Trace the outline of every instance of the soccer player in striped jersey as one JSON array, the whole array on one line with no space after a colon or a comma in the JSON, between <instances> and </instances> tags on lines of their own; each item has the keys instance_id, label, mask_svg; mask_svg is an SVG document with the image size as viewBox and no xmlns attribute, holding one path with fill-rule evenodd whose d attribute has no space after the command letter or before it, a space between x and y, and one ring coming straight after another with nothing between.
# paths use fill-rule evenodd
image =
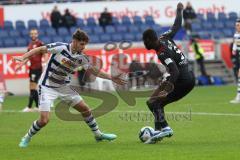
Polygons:
<instances>
[{"instance_id":1,"label":"soccer player in striped jersey","mask_svg":"<svg viewBox=\"0 0 240 160\"><path fill-rule=\"evenodd\" d=\"M240 51L240 20L239 18L236 22L235 26L236 30L236 33L234 35L234 39L232 51L232 55L235 57L233 59L235 60L234 65L237 70L238 70L237 87L237 94L235 98L236 99L231 100L230 103L240 103L240 71L239 67L240 67L239 65L240 61L239 63Z\"/></svg>"},{"instance_id":2,"label":"soccer player in striped jersey","mask_svg":"<svg viewBox=\"0 0 240 160\"><path fill-rule=\"evenodd\" d=\"M60 98L63 100L69 101L71 102L71 106L81 113L85 121L92 131L97 141L106 140L114 140L117 136L113 134L105 134L100 131L96 121L92 114L90 109L79 94L75 91L69 86L70 80L70 75L80 66L89 71L96 76L102 78L111 80L116 83L120 84L124 84L127 82L117 77L113 77L108 74L103 72L99 70L95 67L90 64L87 56L83 52L84 49L89 40L88 35L84 32L82 30L78 29L73 35L71 44L61 43L54 43L44 46L36 48L26 53L22 56L17 56L12 59L23 63L33 55L42 54L49 52L52 54L49 60L45 69L42 74L38 84L39 90L39 103L40 117L38 120L34 121L28 132L26 134L21 140L19 147L27 147L32 137L44 127L48 124L50 113L50 107L55 99Z\"/></svg>"}]
</instances>

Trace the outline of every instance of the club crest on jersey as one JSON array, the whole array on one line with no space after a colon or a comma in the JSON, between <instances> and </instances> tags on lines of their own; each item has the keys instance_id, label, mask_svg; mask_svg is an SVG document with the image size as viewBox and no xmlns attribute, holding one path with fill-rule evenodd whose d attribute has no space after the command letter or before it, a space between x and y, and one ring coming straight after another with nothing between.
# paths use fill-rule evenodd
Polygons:
<instances>
[{"instance_id":1,"label":"club crest on jersey","mask_svg":"<svg viewBox=\"0 0 240 160\"><path fill-rule=\"evenodd\" d=\"M61 61L61 65L62 64L68 68L70 68L75 67L75 64L69 60L68 60L65 58L64 57Z\"/></svg>"}]
</instances>

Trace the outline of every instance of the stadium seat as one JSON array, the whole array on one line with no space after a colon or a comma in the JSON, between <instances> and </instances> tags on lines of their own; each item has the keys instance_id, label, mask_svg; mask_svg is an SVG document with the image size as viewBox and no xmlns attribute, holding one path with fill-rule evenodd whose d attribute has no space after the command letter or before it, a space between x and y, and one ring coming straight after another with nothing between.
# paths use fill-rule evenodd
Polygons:
<instances>
[{"instance_id":1,"label":"stadium seat","mask_svg":"<svg viewBox=\"0 0 240 160\"><path fill-rule=\"evenodd\" d=\"M142 41L142 33L136 33L135 36L135 41Z\"/></svg>"},{"instance_id":2,"label":"stadium seat","mask_svg":"<svg viewBox=\"0 0 240 160\"><path fill-rule=\"evenodd\" d=\"M27 38L29 35L29 30L27 29L23 29L25 30L21 30L20 33L21 37Z\"/></svg>"},{"instance_id":3,"label":"stadium seat","mask_svg":"<svg viewBox=\"0 0 240 160\"><path fill-rule=\"evenodd\" d=\"M0 40L0 48L3 48L4 46L2 40Z\"/></svg>"},{"instance_id":4,"label":"stadium seat","mask_svg":"<svg viewBox=\"0 0 240 160\"><path fill-rule=\"evenodd\" d=\"M216 39L224 38L224 34L219 30L213 30L211 33L213 38Z\"/></svg>"},{"instance_id":5,"label":"stadium seat","mask_svg":"<svg viewBox=\"0 0 240 160\"><path fill-rule=\"evenodd\" d=\"M56 35L56 30L52 28L47 28L46 31L46 35L49 36L56 36L57 34Z\"/></svg>"},{"instance_id":6,"label":"stadium seat","mask_svg":"<svg viewBox=\"0 0 240 160\"><path fill-rule=\"evenodd\" d=\"M123 40L135 41L135 37L134 34L129 33L125 33L124 35L123 33Z\"/></svg>"},{"instance_id":7,"label":"stadium seat","mask_svg":"<svg viewBox=\"0 0 240 160\"><path fill-rule=\"evenodd\" d=\"M211 22L215 22L216 21L215 14L211 12L208 12L207 15L207 21Z\"/></svg>"},{"instance_id":8,"label":"stadium seat","mask_svg":"<svg viewBox=\"0 0 240 160\"><path fill-rule=\"evenodd\" d=\"M116 26L116 29L117 33L126 33L127 31L127 27L124 25L120 25Z\"/></svg>"},{"instance_id":9,"label":"stadium seat","mask_svg":"<svg viewBox=\"0 0 240 160\"><path fill-rule=\"evenodd\" d=\"M13 30L14 29L12 21L4 21L4 30Z\"/></svg>"},{"instance_id":10,"label":"stadium seat","mask_svg":"<svg viewBox=\"0 0 240 160\"><path fill-rule=\"evenodd\" d=\"M141 25L139 26L140 32L144 32L146 29L151 28L151 26L146 24Z\"/></svg>"},{"instance_id":11,"label":"stadium seat","mask_svg":"<svg viewBox=\"0 0 240 160\"><path fill-rule=\"evenodd\" d=\"M224 29L223 28L222 32L224 36L224 37L228 38L232 38L234 33L233 33L231 29L226 29L228 28Z\"/></svg>"},{"instance_id":12,"label":"stadium seat","mask_svg":"<svg viewBox=\"0 0 240 160\"><path fill-rule=\"evenodd\" d=\"M159 24L155 24L150 27L153 29L159 34L162 32L161 27Z\"/></svg>"},{"instance_id":13,"label":"stadium seat","mask_svg":"<svg viewBox=\"0 0 240 160\"><path fill-rule=\"evenodd\" d=\"M20 20L17 20L15 24L16 28L16 30L20 31L26 29L26 27L24 21Z\"/></svg>"},{"instance_id":14,"label":"stadium seat","mask_svg":"<svg viewBox=\"0 0 240 160\"><path fill-rule=\"evenodd\" d=\"M204 21L204 15L200 13L197 13L197 20L201 22Z\"/></svg>"},{"instance_id":15,"label":"stadium seat","mask_svg":"<svg viewBox=\"0 0 240 160\"><path fill-rule=\"evenodd\" d=\"M15 38L20 37L20 33L16 30L11 30L10 32L9 30L9 35L11 38Z\"/></svg>"},{"instance_id":16,"label":"stadium seat","mask_svg":"<svg viewBox=\"0 0 240 160\"><path fill-rule=\"evenodd\" d=\"M227 20L225 23L225 26L230 29L236 28L235 27L235 21L231 20Z\"/></svg>"},{"instance_id":17,"label":"stadium seat","mask_svg":"<svg viewBox=\"0 0 240 160\"><path fill-rule=\"evenodd\" d=\"M185 30L182 28L176 33L176 34L174 38L176 40L183 40L185 38L186 34Z\"/></svg>"},{"instance_id":18,"label":"stadium seat","mask_svg":"<svg viewBox=\"0 0 240 160\"><path fill-rule=\"evenodd\" d=\"M26 39L24 38L18 38L16 41L16 45L19 47L26 47L28 44Z\"/></svg>"},{"instance_id":19,"label":"stadium seat","mask_svg":"<svg viewBox=\"0 0 240 160\"><path fill-rule=\"evenodd\" d=\"M53 36L52 39L53 42L63 42L64 41L62 37L60 36Z\"/></svg>"},{"instance_id":20,"label":"stadium seat","mask_svg":"<svg viewBox=\"0 0 240 160\"><path fill-rule=\"evenodd\" d=\"M44 43L45 44L53 43L52 42L52 41L50 37L45 37L47 36L41 38L41 39Z\"/></svg>"},{"instance_id":21,"label":"stadium seat","mask_svg":"<svg viewBox=\"0 0 240 160\"><path fill-rule=\"evenodd\" d=\"M112 19L112 24L115 25L120 25L120 22L118 18L113 16Z\"/></svg>"},{"instance_id":22,"label":"stadium seat","mask_svg":"<svg viewBox=\"0 0 240 160\"><path fill-rule=\"evenodd\" d=\"M16 46L15 39L11 38L7 38L3 40L3 43L6 48L11 47L15 47Z\"/></svg>"},{"instance_id":23,"label":"stadium seat","mask_svg":"<svg viewBox=\"0 0 240 160\"><path fill-rule=\"evenodd\" d=\"M128 25L128 31L131 33L138 33L139 32L139 28L138 27L134 25L130 25L129 27Z\"/></svg>"},{"instance_id":24,"label":"stadium seat","mask_svg":"<svg viewBox=\"0 0 240 160\"><path fill-rule=\"evenodd\" d=\"M101 43L101 42L98 35L90 35L90 43Z\"/></svg>"},{"instance_id":25,"label":"stadium seat","mask_svg":"<svg viewBox=\"0 0 240 160\"><path fill-rule=\"evenodd\" d=\"M147 25L151 25L155 24L153 17L148 15L149 16L145 16L145 24Z\"/></svg>"},{"instance_id":26,"label":"stadium seat","mask_svg":"<svg viewBox=\"0 0 240 160\"><path fill-rule=\"evenodd\" d=\"M67 28L64 27L60 27L58 30L58 35L61 36L68 36L69 34L69 30L68 32Z\"/></svg>"},{"instance_id":27,"label":"stadium seat","mask_svg":"<svg viewBox=\"0 0 240 160\"><path fill-rule=\"evenodd\" d=\"M38 29L39 36L45 36L46 34L45 35L45 30L41 29Z\"/></svg>"},{"instance_id":28,"label":"stadium seat","mask_svg":"<svg viewBox=\"0 0 240 160\"><path fill-rule=\"evenodd\" d=\"M204 30L208 30L208 31L213 29L213 26L211 22L209 21L203 21L202 24Z\"/></svg>"},{"instance_id":29,"label":"stadium seat","mask_svg":"<svg viewBox=\"0 0 240 160\"><path fill-rule=\"evenodd\" d=\"M93 34L92 28L86 26L81 29L86 32L88 34Z\"/></svg>"},{"instance_id":30,"label":"stadium seat","mask_svg":"<svg viewBox=\"0 0 240 160\"><path fill-rule=\"evenodd\" d=\"M74 26L70 28L70 33L71 35L79 28Z\"/></svg>"},{"instance_id":31,"label":"stadium seat","mask_svg":"<svg viewBox=\"0 0 240 160\"><path fill-rule=\"evenodd\" d=\"M212 80L214 85L224 85L225 83L222 78L223 77L217 76L212 76Z\"/></svg>"},{"instance_id":32,"label":"stadium seat","mask_svg":"<svg viewBox=\"0 0 240 160\"><path fill-rule=\"evenodd\" d=\"M199 22L194 22L194 24L193 22L191 26L192 28L193 33L194 32L198 32L202 30L203 28L202 29L202 24Z\"/></svg>"},{"instance_id":33,"label":"stadium seat","mask_svg":"<svg viewBox=\"0 0 240 160\"><path fill-rule=\"evenodd\" d=\"M50 25L48 21L49 20L43 19L41 19L40 22L40 27L41 29L45 29L50 27Z\"/></svg>"},{"instance_id":34,"label":"stadium seat","mask_svg":"<svg viewBox=\"0 0 240 160\"><path fill-rule=\"evenodd\" d=\"M35 20L28 20L27 24L28 22L28 29L36 28L37 29L38 28L37 21Z\"/></svg>"},{"instance_id":35,"label":"stadium seat","mask_svg":"<svg viewBox=\"0 0 240 160\"><path fill-rule=\"evenodd\" d=\"M225 13L223 12L219 12L218 15L218 20L222 22L226 21L227 19L227 17Z\"/></svg>"},{"instance_id":36,"label":"stadium seat","mask_svg":"<svg viewBox=\"0 0 240 160\"><path fill-rule=\"evenodd\" d=\"M209 79L209 77L205 76L202 75L202 76L197 77L198 85L210 85L211 83Z\"/></svg>"},{"instance_id":37,"label":"stadium seat","mask_svg":"<svg viewBox=\"0 0 240 160\"><path fill-rule=\"evenodd\" d=\"M111 38L109 34L104 34L100 35L100 41L101 43L105 43L111 41Z\"/></svg>"},{"instance_id":38,"label":"stadium seat","mask_svg":"<svg viewBox=\"0 0 240 160\"><path fill-rule=\"evenodd\" d=\"M134 16L133 18L133 22L135 25L139 25L143 24L142 20L140 16Z\"/></svg>"},{"instance_id":39,"label":"stadium seat","mask_svg":"<svg viewBox=\"0 0 240 160\"><path fill-rule=\"evenodd\" d=\"M111 35L111 40L115 42L119 42L123 40L123 38L122 34L116 33Z\"/></svg>"},{"instance_id":40,"label":"stadium seat","mask_svg":"<svg viewBox=\"0 0 240 160\"><path fill-rule=\"evenodd\" d=\"M105 32L111 34L111 33L115 33L116 31L114 27L110 25L108 26L106 26Z\"/></svg>"},{"instance_id":41,"label":"stadium seat","mask_svg":"<svg viewBox=\"0 0 240 160\"><path fill-rule=\"evenodd\" d=\"M223 29L224 27L224 23L220 21L216 21L214 24L213 22L213 26L217 29Z\"/></svg>"},{"instance_id":42,"label":"stadium seat","mask_svg":"<svg viewBox=\"0 0 240 160\"><path fill-rule=\"evenodd\" d=\"M77 27L81 27L80 28L85 26L84 20L81 18L77 18Z\"/></svg>"},{"instance_id":43,"label":"stadium seat","mask_svg":"<svg viewBox=\"0 0 240 160\"><path fill-rule=\"evenodd\" d=\"M100 26L97 26L93 27L93 33L96 34L103 34L104 32L103 28Z\"/></svg>"},{"instance_id":44,"label":"stadium seat","mask_svg":"<svg viewBox=\"0 0 240 160\"><path fill-rule=\"evenodd\" d=\"M233 21L237 21L235 20L239 17L238 16L236 12L231 12L227 15L229 16L229 20Z\"/></svg>"},{"instance_id":45,"label":"stadium seat","mask_svg":"<svg viewBox=\"0 0 240 160\"><path fill-rule=\"evenodd\" d=\"M127 26L132 24L132 23L129 17L127 16L123 16L122 19L122 24Z\"/></svg>"},{"instance_id":46,"label":"stadium seat","mask_svg":"<svg viewBox=\"0 0 240 160\"><path fill-rule=\"evenodd\" d=\"M202 32L198 32L198 34L201 40L202 39L211 39L211 37L210 33L205 31L200 31Z\"/></svg>"},{"instance_id":47,"label":"stadium seat","mask_svg":"<svg viewBox=\"0 0 240 160\"><path fill-rule=\"evenodd\" d=\"M64 42L69 43L72 41L72 36L65 36L64 38Z\"/></svg>"},{"instance_id":48,"label":"stadium seat","mask_svg":"<svg viewBox=\"0 0 240 160\"><path fill-rule=\"evenodd\" d=\"M92 27L97 25L95 19L93 17L89 17L88 19L87 17L87 25L88 27Z\"/></svg>"},{"instance_id":49,"label":"stadium seat","mask_svg":"<svg viewBox=\"0 0 240 160\"><path fill-rule=\"evenodd\" d=\"M9 36L7 31L5 30L0 30L0 39L8 38L8 36Z\"/></svg>"}]
</instances>

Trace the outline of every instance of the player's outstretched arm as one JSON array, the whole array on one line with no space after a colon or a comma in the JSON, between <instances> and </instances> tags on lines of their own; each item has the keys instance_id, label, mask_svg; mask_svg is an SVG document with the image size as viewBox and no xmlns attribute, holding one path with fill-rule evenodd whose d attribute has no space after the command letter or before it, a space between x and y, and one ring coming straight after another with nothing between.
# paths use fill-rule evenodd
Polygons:
<instances>
[{"instance_id":1,"label":"player's outstretched arm","mask_svg":"<svg viewBox=\"0 0 240 160\"><path fill-rule=\"evenodd\" d=\"M40 46L42 47L38 47L33 49L28 52L27 51L24 55L20 56L13 56L13 61L17 61L23 63L27 60L34 55L39 54L43 54L47 53L47 47L45 46Z\"/></svg>"},{"instance_id":2,"label":"player's outstretched arm","mask_svg":"<svg viewBox=\"0 0 240 160\"><path fill-rule=\"evenodd\" d=\"M96 67L92 67L88 69L90 70L89 71L94 75L101 78L106 79L107 79L111 80L116 83L122 85L127 83L128 82L120 78L121 75L114 77L113 77L105 72L101 71L97 68Z\"/></svg>"},{"instance_id":3,"label":"player's outstretched arm","mask_svg":"<svg viewBox=\"0 0 240 160\"><path fill-rule=\"evenodd\" d=\"M183 5L180 1L177 5L176 17L173 25L170 30L169 30L161 35L161 37L168 37L172 39L176 34L181 27L182 25L182 15Z\"/></svg>"}]
</instances>

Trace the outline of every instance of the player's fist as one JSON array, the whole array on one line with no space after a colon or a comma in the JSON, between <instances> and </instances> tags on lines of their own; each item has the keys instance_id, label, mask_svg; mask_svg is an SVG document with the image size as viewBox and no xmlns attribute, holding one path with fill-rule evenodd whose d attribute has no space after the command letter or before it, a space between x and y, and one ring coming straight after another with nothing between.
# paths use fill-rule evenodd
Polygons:
<instances>
[{"instance_id":1,"label":"player's fist","mask_svg":"<svg viewBox=\"0 0 240 160\"><path fill-rule=\"evenodd\" d=\"M183 10L183 6L184 7L182 3L180 1L177 5L177 9L182 10Z\"/></svg>"}]
</instances>

